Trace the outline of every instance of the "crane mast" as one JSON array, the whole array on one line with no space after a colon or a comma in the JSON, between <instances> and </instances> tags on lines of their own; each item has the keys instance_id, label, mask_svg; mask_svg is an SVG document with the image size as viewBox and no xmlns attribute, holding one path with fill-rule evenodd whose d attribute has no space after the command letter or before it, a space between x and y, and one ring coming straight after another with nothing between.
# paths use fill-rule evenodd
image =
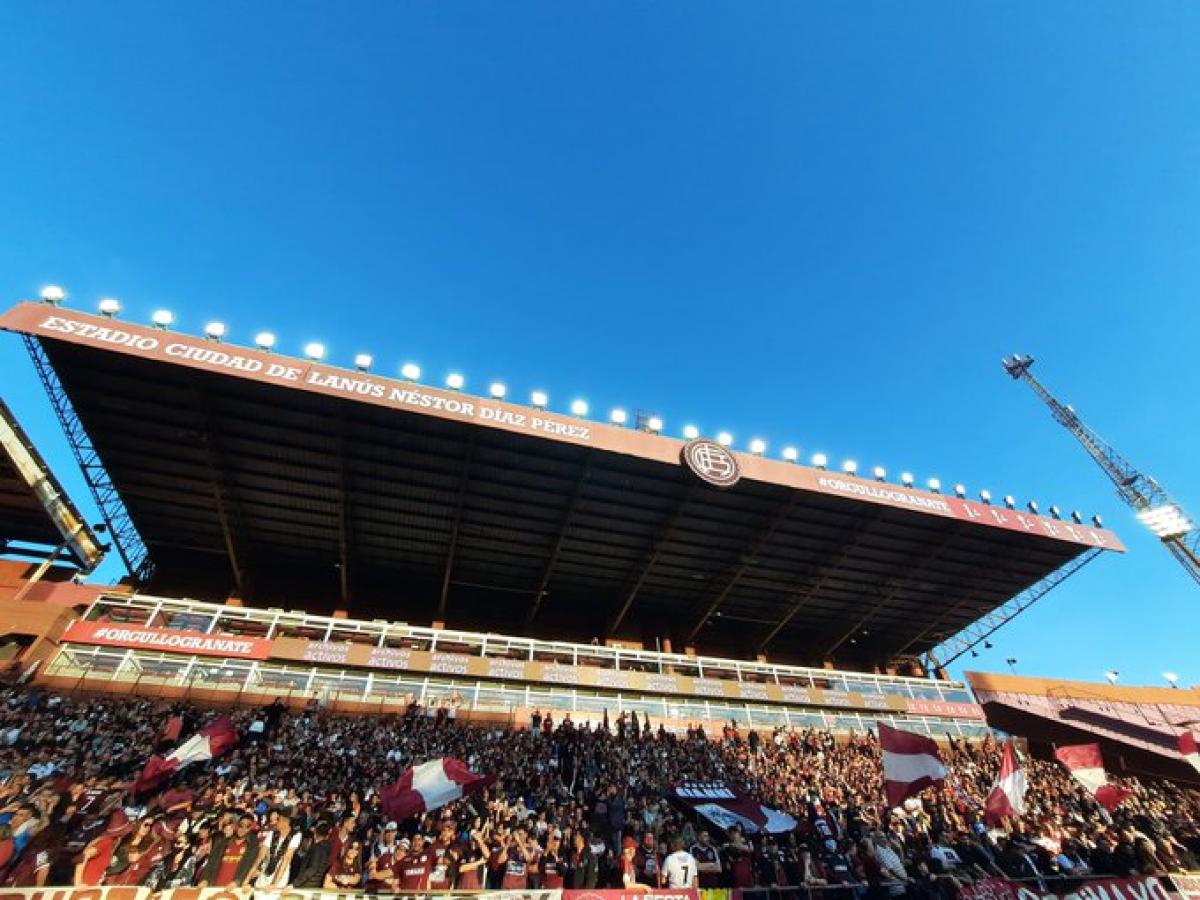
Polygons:
<instances>
[{"instance_id":1,"label":"crane mast","mask_svg":"<svg viewBox=\"0 0 1200 900\"><path fill-rule=\"evenodd\" d=\"M1116 451L1111 445L1085 424L1071 406L1062 404L1029 372L1035 360L1030 356L1015 355L1002 360L1004 371L1016 381L1024 381L1049 408L1054 419L1074 436L1115 485L1120 498L1135 511L1140 521L1153 532L1196 582L1200 585L1200 531L1182 509L1152 477L1143 473Z\"/></svg>"}]
</instances>

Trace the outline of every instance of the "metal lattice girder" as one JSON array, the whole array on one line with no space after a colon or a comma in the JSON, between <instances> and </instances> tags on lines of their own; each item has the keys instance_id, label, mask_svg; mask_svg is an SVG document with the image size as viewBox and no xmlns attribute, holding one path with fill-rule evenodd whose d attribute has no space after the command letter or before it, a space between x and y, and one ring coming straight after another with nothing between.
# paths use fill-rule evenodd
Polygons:
<instances>
[{"instance_id":1,"label":"metal lattice girder","mask_svg":"<svg viewBox=\"0 0 1200 900\"><path fill-rule=\"evenodd\" d=\"M141 584L146 583L154 572L154 565L144 541L130 517L117 488L112 481L50 362L40 341L33 336L25 336L24 341L39 377L109 533L110 538L131 577Z\"/></svg>"},{"instance_id":2,"label":"metal lattice girder","mask_svg":"<svg viewBox=\"0 0 1200 900\"><path fill-rule=\"evenodd\" d=\"M1068 578L1104 552L1101 548L1092 548L1012 598L1000 607L983 616L956 634L941 643L931 654L945 667L981 643Z\"/></svg>"}]
</instances>

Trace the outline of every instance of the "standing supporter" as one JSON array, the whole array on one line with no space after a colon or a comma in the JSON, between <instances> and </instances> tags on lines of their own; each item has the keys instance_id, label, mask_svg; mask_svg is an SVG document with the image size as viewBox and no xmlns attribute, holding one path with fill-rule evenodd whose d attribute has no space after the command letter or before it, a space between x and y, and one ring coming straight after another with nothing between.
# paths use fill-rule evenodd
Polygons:
<instances>
[{"instance_id":1,"label":"standing supporter","mask_svg":"<svg viewBox=\"0 0 1200 900\"><path fill-rule=\"evenodd\" d=\"M719 851L717 847L711 843L709 830L702 828L699 832L697 840L690 848L690 853L697 862L697 870L699 874L699 888L716 888L720 883L723 871Z\"/></svg>"},{"instance_id":2,"label":"standing supporter","mask_svg":"<svg viewBox=\"0 0 1200 900\"><path fill-rule=\"evenodd\" d=\"M587 835L581 830L576 830L572 835L570 851L567 858L567 866L568 870L567 887L576 890L586 889L590 890L596 888L598 881L598 862L596 856L588 842Z\"/></svg>"},{"instance_id":3,"label":"standing supporter","mask_svg":"<svg viewBox=\"0 0 1200 900\"><path fill-rule=\"evenodd\" d=\"M485 871L488 858L488 848L481 833L477 830L470 833L470 840L466 845L460 844L452 846L450 853L455 854L456 870L454 885L457 890L480 890L484 887L482 875Z\"/></svg>"},{"instance_id":4,"label":"standing supporter","mask_svg":"<svg viewBox=\"0 0 1200 900\"><path fill-rule=\"evenodd\" d=\"M524 826L517 826L501 853L499 861L503 869L503 875L500 886L500 890L527 890L529 885L529 869L533 854L527 842L527 833Z\"/></svg>"},{"instance_id":5,"label":"standing supporter","mask_svg":"<svg viewBox=\"0 0 1200 900\"><path fill-rule=\"evenodd\" d=\"M638 881L638 868L636 864L636 856L638 848L637 842L631 836L622 840L622 852L620 862L621 887L628 892L647 893L652 890L652 886Z\"/></svg>"},{"instance_id":6,"label":"standing supporter","mask_svg":"<svg viewBox=\"0 0 1200 900\"><path fill-rule=\"evenodd\" d=\"M319 822L314 826L311 840L299 859L292 885L298 888L321 888L325 886L325 878L332 864L331 853L330 828L327 822Z\"/></svg>"},{"instance_id":7,"label":"standing supporter","mask_svg":"<svg viewBox=\"0 0 1200 900\"><path fill-rule=\"evenodd\" d=\"M430 850L433 856L433 864L429 880L429 890L448 890L454 887L456 872L451 871L449 853L450 848L456 845L455 834L455 825L453 819L443 819L438 838L430 846Z\"/></svg>"},{"instance_id":8,"label":"standing supporter","mask_svg":"<svg viewBox=\"0 0 1200 900\"><path fill-rule=\"evenodd\" d=\"M399 862L403 855L403 851L398 840L398 824L392 820L385 827L382 838L370 848L367 863L367 890L373 892L395 890L398 884Z\"/></svg>"},{"instance_id":9,"label":"standing supporter","mask_svg":"<svg viewBox=\"0 0 1200 900\"><path fill-rule=\"evenodd\" d=\"M214 839L198 887L247 887L247 878L258 857L258 842L253 830L254 819L249 815L244 814L235 821L231 821L226 824L221 835Z\"/></svg>"},{"instance_id":10,"label":"standing supporter","mask_svg":"<svg viewBox=\"0 0 1200 900\"><path fill-rule=\"evenodd\" d=\"M671 852L663 864L663 872L665 879L665 887L675 890L697 888L699 884L699 864L697 860L691 853L684 849L683 841L678 838L673 838L670 845Z\"/></svg>"},{"instance_id":11,"label":"standing supporter","mask_svg":"<svg viewBox=\"0 0 1200 900\"><path fill-rule=\"evenodd\" d=\"M434 866L434 854L426 844L424 836L418 832L411 840L410 848L400 861L398 889L404 891L424 891L429 889L429 880Z\"/></svg>"},{"instance_id":12,"label":"standing supporter","mask_svg":"<svg viewBox=\"0 0 1200 900\"><path fill-rule=\"evenodd\" d=\"M559 890L565 886L565 862L562 857L562 832L556 829L547 835L546 846L537 864L539 879L538 888L546 890Z\"/></svg>"},{"instance_id":13,"label":"standing supporter","mask_svg":"<svg viewBox=\"0 0 1200 900\"><path fill-rule=\"evenodd\" d=\"M75 868L74 886L101 886L105 874L112 860L117 843L132 830L133 826L123 811L119 810L113 813L105 829L85 847Z\"/></svg>"},{"instance_id":14,"label":"standing supporter","mask_svg":"<svg viewBox=\"0 0 1200 900\"><path fill-rule=\"evenodd\" d=\"M656 839L653 831L645 831L642 836L642 841L636 856L636 861L639 882L655 887L661 887L662 869L662 861L657 849Z\"/></svg>"},{"instance_id":15,"label":"standing supporter","mask_svg":"<svg viewBox=\"0 0 1200 900\"><path fill-rule=\"evenodd\" d=\"M301 833L292 829L290 816L282 812L273 813L274 825L262 835L259 856L249 877L254 878L256 887L262 890L277 890L288 886L290 882L292 862L302 838Z\"/></svg>"},{"instance_id":16,"label":"standing supporter","mask_svg":"<svg viewBox=\"0 0 1200 900\"><path fill-rule=\"evenodd\" d=\"M356 840L350 840L345 845L341 854L332 865L324 880L323 887L328 890L350 890L357 889L363 882L363 862L361 856L361 844Z\"/></svg>"}]
</instances>

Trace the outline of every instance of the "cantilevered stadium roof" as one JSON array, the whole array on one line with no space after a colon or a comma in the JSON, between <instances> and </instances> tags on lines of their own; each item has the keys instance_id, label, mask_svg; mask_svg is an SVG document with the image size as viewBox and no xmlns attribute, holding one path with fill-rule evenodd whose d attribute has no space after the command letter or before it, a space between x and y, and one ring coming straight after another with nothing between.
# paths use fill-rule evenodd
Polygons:
<instances>
[{"instance_id":1,"label":"cantilevered stadium roof","mask_svg":"<svg viewBox=\"0 0 1200 900\"><path fill-rule=\"evenodd\" d=\"M36 337L156 564L153 589L203 599L238 594L249 602L423 622L443 621L452 627L585 640L595 637L663 638L718 654L765 653L782 661L868 663L922 653L1086 552L1124 548L1110 531L743 453L732 453L741 478L724 489L703 481L680 457L685 443L673 438L37 304L21 304L0 319L0 327Z\"/></svg>"}]
</instances>

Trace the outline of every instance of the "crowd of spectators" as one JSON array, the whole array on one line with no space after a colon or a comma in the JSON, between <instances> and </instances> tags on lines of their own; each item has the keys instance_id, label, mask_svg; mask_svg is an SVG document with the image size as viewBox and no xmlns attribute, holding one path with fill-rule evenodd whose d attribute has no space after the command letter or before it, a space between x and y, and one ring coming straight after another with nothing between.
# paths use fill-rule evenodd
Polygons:
<instances>
[{"instance_id":1,"label":"crowd of spectators","mask_svg":"<svg viewBox=\"0 0 1200 900\"><path fill-rule=\"evenodd\" d=\"M981 807L999 768L998 744L951 741L944 752L951 774L946 785L889 810L882 799L881 756L874 735L838 735L817 731L740 732L735 722L712 734L697 726L678 736L634 718L580 723L535 713L530 728L510 729L458 721L449 710L410 706L405 715L347 717L312 708L296 713L280 705L232 710L239 745L218 759L186 768L153 792L136 794L132 785L147 757L170 747L216 714L184 703L135 698L83 699L19 686L0 690L0 885L141 885L156 890L181 886L356 889L383 892L447 888L725 887L854 885L857 897L949 898L976 878L1159 874L1195 869L1200 847L1200 794L1160 781L1120 779L1134 793L1110 816L1057 764L1025 760L1029 785L1026 814L999 827L984 826ZM379 791L415 763L451 756L498 780L487 790L407 821L391 821L382 806ZM672 801L672 785L697 781L722 781L797 819L795 831L767 836L719 830Z\"/></svg>"}]
</instances>

